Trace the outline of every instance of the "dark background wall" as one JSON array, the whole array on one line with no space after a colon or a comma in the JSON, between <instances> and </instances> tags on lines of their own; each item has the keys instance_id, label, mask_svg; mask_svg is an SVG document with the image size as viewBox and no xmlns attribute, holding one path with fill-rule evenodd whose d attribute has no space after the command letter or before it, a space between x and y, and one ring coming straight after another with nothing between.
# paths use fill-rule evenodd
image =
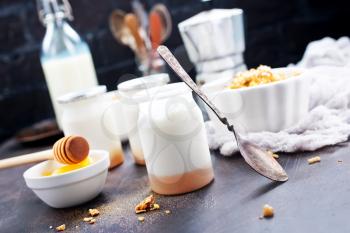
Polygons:
<instances>
[{"instance_id":1,"label":"dark background wall","mask_svg":"<svg viewBox=\"0 0 350 233\"><path fill-rule=\"evenodd\" d=\"M245 11L246 43L247 49L245 55L246 62L249 67L264 64L270 65L274 67L283 66L300 59L308 42L326 36L337 37L350 35L350 28L349 24L350 8L346 0L217 0L213 0L214 8L241 8ZM53 112L41 67L39 61L39 54L41 43L45 30L38 20L36 11L35 0L0 0L0 141L12 135L19 129L45 118L53 117ZM120 8L126 11L131 11L130 0L70 0L75 18L71 24L90 45L100 84L106 84L110 90L114 88L119 77L126 73L134 74L136 69L132 52L126 47L119 45L113 38L108 27L108 16L113 9ZM176 27L177 23L201 11L203 6L200 0L143 0L148 8L158 2L164 2L170 9L174 24L174 28L171 38L165 43L172 49L180 47L182 42Z\"/></svg>"}]
</instances>

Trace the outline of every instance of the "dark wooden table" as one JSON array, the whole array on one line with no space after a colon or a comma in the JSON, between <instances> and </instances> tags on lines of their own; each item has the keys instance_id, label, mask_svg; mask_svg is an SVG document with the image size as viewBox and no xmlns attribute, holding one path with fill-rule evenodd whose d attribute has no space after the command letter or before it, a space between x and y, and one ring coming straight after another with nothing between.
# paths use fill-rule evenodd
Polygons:
<instances>
[{"instance_id":1,"label":"dark wooden table","mask_svg":"<svg viewBox=\"0 0 350 233\"><path fill-rule=\"evenodd\" d=\"M222 157L214 152L212 157L215 170L215 181L208 186L196 192L178 196L163 196L157 195L157 202L161 205L161 210L143 214L146 220L142 223L138 221L133 209L138 202L151 193L147 179L146 168L133 165L127 147L126 152L127 160L123 165L110 172L108 179L102 194L90 202L80 206L66 209L54 209L47 206L36 197L26 186L21 173L30 166L26 166L0 171L0 232L8 233L13 232L55 232L48 226L56 226L65 223L67 227L66 232L183 232L199 232L203 233L224 232L238 232L242 233L271 232L281 233L298 232L337 233L350 232L350 142L338 146L326 148L313 153L281 155L279 160L286 169L290 178L288 182L281 184L272 182L258 175L249 168L239 156L231 157ZM37 149L38 148L25 149L10 141L0 147L0 154L8 156ZM101 212L96 224L90 225L81 221L87 214L88 208L98 208ZM271 219L259 219L262 207L267 202L275 208L275 217ZM316 155L321 156L322 162L309 166L306 159ZM164 214L165 209L171 210L171 215Z\"/></svg>"}]
</instances>

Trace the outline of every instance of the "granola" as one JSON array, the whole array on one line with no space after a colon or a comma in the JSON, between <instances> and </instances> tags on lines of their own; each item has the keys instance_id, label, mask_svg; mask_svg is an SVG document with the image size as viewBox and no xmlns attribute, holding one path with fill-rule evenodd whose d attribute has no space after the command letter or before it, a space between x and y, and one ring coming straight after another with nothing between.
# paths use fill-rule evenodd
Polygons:
<instances>
[{"instance_id":1,"label":"granola","mask_svg":"<svg viewBox=\"0 0 350 233\"><path fill-rule=\"evenodd\" d=\"M90 216L94 217L100 214L100 212L96 209L89 209L89 212Z\"/></svg>"},{"instance_id":2,"label":"granola","mask_svg":"<svg viewBox=\"0 0 350 233\"><path fill-rule=\"evenodd\" d=\"M266 203L263 207L263 217L266 218L270 218L274 216L274 211L273 207L267 204Z\"/></svg>"},{"instance_id":3,"label":"granola","mask_svg":"<svg viewBox=\"0 0 350 233\"><path fill-rule=\"evenodd\" d=\"M56 227L56 230L59 231L64 231L66 229L66 225L64 224L61 225Z\"/></svg>"},{"instance_id":4,"label":"granola","mask_svg":"<svg viewBox=\"0 0 350 233\"><path fill-rule=\"evenodd\" d=\"M155 199L153 195L151 195L147 197L142 201L135 207L135 212L136 214L143 213L149 211L156 210L160 208L159 204L155 203Z\"/></svg>"},{"instance_id":5,"label":"granola","mask_svg":"<svg viewBox=\"0 0 350 233\"><path fill-rule=\"evenodd\" d=\"M92 217L86 217L82 220L85 222L89 222L94 218Z\"/></svg>"},{"instance_id":6,"label":"granola","mask_svg":"<svg viewBox=\"0 0 350 233\"><path fill-rule=\"evenodd\" d=\"M310 165L321 161L321 158L319 156L315 156L315 157L310 158L307 160Z\"/></svg>"},{"instance_id":7,"label":"granola","mask_svg":"<svg viewBox=\"0 0 350 233\"><path fill-rule=\"evenodd\" d=\"M254 69L254 68L249 70L237 73L235 77L228 87L228 88L232 89L236 89L238 88L255 86L263 84L265 84L282 80L286 79L285 74L281 72L273 72L273 71L270 66L260 65L258 68Z\"/></svg>"},{"instance_id":8,"label":"granola","mask_svg":"<svg viewBox=\"0 0 350 233\"><path fill-rule=\"evenodd\" d=\"M274 153L271 151L267 151L273 158L278 159L279 157L279 155Z\"/></svg>"}]
</instances>

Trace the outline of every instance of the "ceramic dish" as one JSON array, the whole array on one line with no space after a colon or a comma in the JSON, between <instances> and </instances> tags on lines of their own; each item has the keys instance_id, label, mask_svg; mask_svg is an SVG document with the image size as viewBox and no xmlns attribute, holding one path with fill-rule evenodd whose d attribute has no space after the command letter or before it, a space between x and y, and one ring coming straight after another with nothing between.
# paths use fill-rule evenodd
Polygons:
<instances>
[{"instance_id":1,"label":"ceramic dish","mask_svg":"<svg viewBox=\"0 0 350 233\"><path fill-rule=\"evenodd\" d=\"M93 162L92 164L86 167L69 172L64 174L52 176L44 176L44 174L52 171L60 166L58 163L52 160L45 161L30 168L24 172L23 176L28 187L44 202L48 205L55 208L64 208L80 204L89 201L98 195L102 190L106 180L109 164L109 155L107 151L99 150L91 150L89 155Z\"/></svg>"},{"instance_id":2,"label":"ceramic dish","mask_svg":"<svg viewBox=\"0 0 350 233\"><path fill-rule=\"evenodd\" d=\"M292 68L280 68L272 70L275 72L284 72L286 79L266 84L250 87L244 87L236 89L232 89L226 88L232 79L226 78L206 84L202 86L202 91L206 93L209 97L228 118L231 124L237 125L241 126L243 131L250 132L268 131L277 132L286 128L296 123L308 112L310 79L303 75L303 70ZM207 110L210 118L216 127L221 131L227 131L225 127L218 121L211 110Z\"/></svg>"}]
</instances>

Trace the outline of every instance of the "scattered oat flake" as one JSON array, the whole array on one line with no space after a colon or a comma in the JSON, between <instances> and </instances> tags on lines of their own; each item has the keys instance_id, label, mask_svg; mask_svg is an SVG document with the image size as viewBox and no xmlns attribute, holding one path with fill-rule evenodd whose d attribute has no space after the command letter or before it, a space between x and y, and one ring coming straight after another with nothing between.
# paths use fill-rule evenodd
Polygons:
<instances>
[{"instance_id":1,"label":"scattered oat flake","mask_svg":"<svg viewBox=\"0 0 350 233\"><path fill-rule=\"evenodd\" d=\"M89 214L93 217L97 216L101 213L96 209L89 209Z\"/></svg>"},{"instance_id":2,"label":"scattered oat flake","mask_svg":"<svg viewBox=\"0 0 350 233\"><path fill-rule=\"evenodd\" d=\"M143 222L145 219L145 217L141 216L139 218L138 216L138 221Z\"/></svg>"},{"instance_id":3,"label":"scattered oat flake","mask_svg":"<svg viewBox=\"0 0 350 233\"><path fill-rule=\"evenodd\" d=\"M92 220L94 218L92 217L86 217L82 220L85 222L88 222Z\"/></svg>"},{"instance_id":4,"label":"scattered oat flake","mask_svg":"<svg viewBox=\"0 0 350 233\"><path fill-rule=\"evenodd\" d=\"M61 225L57 227L56 228L57 231L64 231L66 229L66 225L64 224Z\"/></svg>"},{"instance_id":5,"label":"scattered oat flake","mask_svg":"<svg viewBox=\"0 0 350 233\"><path fill-rule=\"evenodd\" d=\"M91 219L89 222L89 224L92 224L96 223L96 219Z\"/></svg>"},{"instance_id":6,"label":"scattered oat flake","mask_svg":"<svg viewBox=\"0 0 350 233\"><path fill-rule=\"evenodd\" d=\"M273 158L278 159L279 157L279 155L274 153L271 151L267 151Z\"/></svg>"},{"instance_id":7,"label":"scattered oat flake","mask_svg":"<svg viewBox=\"0 0 350 233\"><path fill-rule=\"evenodd\" d=\"M146 210L135 210L136 215L137 214L146 212Z\"/></svg>"},{"instance_id":8,"label":"scattered oat flake","mask_svg":"<svg viewBox=\"0 0 350 233\"><path fill-rule=\"evenodd\" d=\"M169 210L165 210L166 215L167 214L170 214L172 212Z\"/></svg>"},{"instance_id":9,"label":"scattered oat flake","mask_svg":"<svg viewBox=\"0 0 350 233\"><path fill-rule=\"evenodd\" d=\"M266 203L263 207L263 215L261 215L265 218L270 218L274 216L274 211L273 207L267 204Z\"/></svg>"},{"instance_id":10,"label":"scattered oat flake","mask_svg":"<svg viewBox=\"0 0 350 233\"><path fill-rule=\"evenodd\" d=\"M54 226L49 226L50 229L54 228L52 227Z\"/></svg>"},{"instance_id":11,"label":"scattered oat flake","mask_svg":"<svg viewBox=\"0 0 350 233\"><path fill-rule=\"evenodd\" d=\"M321 158L319 156L315 156L315 157L310 158L307 160L310 165L321 161Z\"/></svg>"},{"instance_id":12,"label":"scattered oat flake","mask_svg":"<svg viewBox=\"0 0 350 233\"><path fill-rule=\"evenodd\" d=\"M160 205L156 203L154 204L153 205L151 209L150 208L151 211L154 210L160 209Z\"/></svg>"}]
</instances>

